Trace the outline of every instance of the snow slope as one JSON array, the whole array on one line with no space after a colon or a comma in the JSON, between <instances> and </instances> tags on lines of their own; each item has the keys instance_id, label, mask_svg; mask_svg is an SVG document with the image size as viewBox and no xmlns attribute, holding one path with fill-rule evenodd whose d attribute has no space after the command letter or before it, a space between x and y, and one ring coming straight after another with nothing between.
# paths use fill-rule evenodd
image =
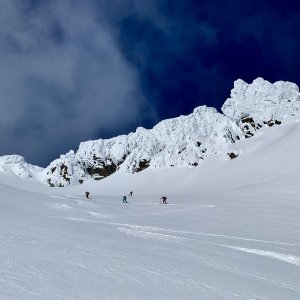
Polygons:
<instances>
[{"instance_id":1,"label":"snow slope","mask_svg":"<svg viewBox=\"0 0 300 300\"><path fill-rule=\"evenodd\" d=\"M300 184L299 146L300 142L300 122L296 121L274 128L264 128L250 139L244 139L230 146L230 150L238 152L239 156L232 160L226 159L224 153L207 158L201 166L190 169L148 169L143 172L132 174L116 173L100 181L89 180L81 185L62 188L49 188L40 184L33 178L21 178L12 173L0 172L0 271L0 299L64 299L68 300L113 299L161 299L165 300L200 299L273 299L300 299ZM133 190L134 194L127 204L121 203L121 196ZM159 204L159 197L165 193L170 204L166 205ZM86 190L91 191L91 201L82 196Z\"/></svg>"}]
</instances>

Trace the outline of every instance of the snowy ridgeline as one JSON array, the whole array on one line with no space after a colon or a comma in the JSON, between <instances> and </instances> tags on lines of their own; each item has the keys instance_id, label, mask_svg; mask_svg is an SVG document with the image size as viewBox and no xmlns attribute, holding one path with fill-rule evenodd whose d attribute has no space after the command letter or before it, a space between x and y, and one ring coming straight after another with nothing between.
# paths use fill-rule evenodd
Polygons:
<instances>
[{"instance_id":1,"label":"snowy ridgeline","mask_svg":"<svg viewBox=\"0 0 300 300\"><path fill-rule=\"evenodd\" d=\"M0 166L9 163L13 166L12 171L18 175L28 177L35 175L42 183L52 186L62 186L78 184L90 178L99 179L108 176L117 171L124 173L133 173L141 171L149 167L154 168L178 167L183 168L196 166L207 157L213 154L224 152L224 157L233 159L238 153L228 152L228 146L243 138L248 138L254 135L256 131L265 126L273 126L288 122L295 118L300 116L300 95L298 87L295 83L279 81L273 84L259 77L251 85L239 79L235 82L230 97L225 102L222 108L223 114L219 113L216 109L203 106L196 108L192 114L162 121L152 129L148 130L140 127L133 133L105 140L101 139L81 143L77 152L71 151L55 160L46 169L33 168L18 156L20 160L16 163L3 157L0 161Z\"/></svg>"},{"instance_id":2,"label":"snowy ridgeline","mask_svg":"<svg viewBox=\"0 0 300 300\"><path fill-rule=\"evenodd\" d=\"M43 171L43 168L38 167L27 163L23 157L19 155L8 155L0 157L0 171L12 172L13 173L21 177L26 178L30 178L35 177Z\"/></svg>"}]
</instances>

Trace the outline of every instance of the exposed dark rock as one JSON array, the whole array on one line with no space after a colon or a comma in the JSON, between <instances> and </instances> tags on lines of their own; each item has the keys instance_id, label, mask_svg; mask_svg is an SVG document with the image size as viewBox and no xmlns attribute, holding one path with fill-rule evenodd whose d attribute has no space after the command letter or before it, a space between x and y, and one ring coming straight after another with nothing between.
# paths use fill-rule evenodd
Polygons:
<instances>
[{"instance_id":1,"label":"exposed dark rock","mask_svg":"<svg viewBox=\"0 0 300 300\"><path fill-rule=\"evenodd\" d=\"M252 117L245 117L241 119L241 122L244 123L248 123L253 127L255 127L255 123Z\"/></svg>"},{"instance_id":2,"label":"exposed dark rock","mask_svg":"<svg viewBox=\"0 0 300 300\"><path fill-rule=\"evenodd\" d=\"M68 173L68 167L66 165L62 164L60 167L60 176L61 174L64 178L64 175L67 175Z\"/></svg>"},{"instance_id":3,"label":"exposed dark rock","mask_svg":"<svg viewBox=\"0 0 300 300\"><path fill-rule=\"evenodd\" d=\"M51 184L51 179L47 179L47 182L50 187L54 187L55 186L52 182Z\"/></svg>"},{"instance_id":4,"label":"exposed dark rock","mask_svg":"<svg viewBox=\"0 0 300 300\"><path fill-rule=\"evenodd\" d=\"M248 116L247 117L243 117L241 120L240 126L244 132L245 138L249 138L253 136L255 131L259 130L264 126L259 123L255 123L252 117ZM268 121L263 121L263 124L268 126L271 127L275 126L276 125L280 125L282 121L274 120L273 119ZM252 127L254 130L254 132L251 128ZM252 126L250 127L250 124Z\"/></svg>"},{"instance_id":5,"label":"exposed dark rock","mask_svg":"<svg viewBox=\"0 0 300 300\"><path fill-rule=\"evenodd\" d=\"M93 156L94 161L95 160L99 160L101 158L97 157L94 153Z\"/></svg>"},{"instance_id":6,"label":"exposed dark rock","mask_svg":"<svg viewBox=\"0 0 300 300\"><path fill-rule=\"evenodd\" d=\"M238 155L237 153L231 152L229 153L227 153L229 158L232 159L236 158Z\"/></svg>"},{"instance_id":7,"label":"exposed dark rock","mask_svg":"<svg viewBox=\"0 0 300 300\"><path fill-rule=\"evenodd\" d=\"M178 152L178 154L181 154L185 149L186 151L186 147L183 148L183 149Z\"/></svg>"},{"instance_id":8,"label":"exposed dark rock","mask_svg":"<svg viewBox=\"0 0 300 300\"><path fill-rule=\"evenodd\" d=\"M83 184L84 181L81 179L79 179L79 183L82 184Z\"/></svg>"},{"instance_id":9,"label":"exposed dark rock","mask_svg":"<svg viewBox=\"0 0 300 300\"><path fill-rule=\"evenodd\" d=\"M248 132L245 134L245 138L249 138L253 136L254 136L254 134L250 132Z\"/></svg>"},{"instance_id":10,"label":"exposed dark rock","mask_svg":"<svg viewBox=\"0 0 300 300\"><path fill-rule=\"evenodd\" d=\"M117 169L117 165L111 161L110 160L110 164L106 164L103 162L97 162L99 163L95 166L96 165L90 166L85 168L85 170L92 178L97 179L97 180L103 178L101 177L106 177L114 173Z\"/></svg>"},{"instance_id":11,"label":"exposed dark rock","mask_svg":"<svg viewBox=\"0 0 300 300\"><path fill-rule=\"evenodd\" d=\"M231 131L227 130L226 136L223 137L227 138L226 137L233 143L235 143L235 140L232 135Z\"/></svg>"},{"instance_id":12,"label":"exposed dark rock","mask_svg":"<svg viewBox=\"0 0 300 300\"><path fill-rule=\"evenodd\" d=\"M272 127L276 125L280 125L281 123L281 121L275 120L270 120L267 122L265 123L270 127Z\"/></svg>"},{"instance_id":13,"label":"exposed dark rock","mask_svg":"<svg viewBox=\"0 0 300 300\"><path fill-rule=\"evenodd\" d=\"M142 171L150 166L150 160L142 159L144 160L140 161L138 166L135 170L135 172L139 172Z\"/></svg>"}]
</instances>

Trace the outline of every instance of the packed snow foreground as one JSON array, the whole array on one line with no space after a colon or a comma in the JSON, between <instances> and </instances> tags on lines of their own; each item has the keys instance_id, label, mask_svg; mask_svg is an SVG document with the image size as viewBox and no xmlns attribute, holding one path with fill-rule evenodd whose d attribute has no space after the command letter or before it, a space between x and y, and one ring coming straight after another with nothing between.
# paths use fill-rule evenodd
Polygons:
<instances>
[{"instance_id":1,"label":"packed snow foreground","mask_svg":"<svg viewBox=\"0 0 300 300\"><path fill-rule=\"evenodd\" d=\"M138 129L136 133L112 139L82 143L77 153L71 152L44 170L27 164L21 156L13 155L0 157L0 299L65 299L69 300L108 299L152 300L215 299L300 299L300 172L299 149L300 142L299 93L297 86L291 83L281 82L271 84L261 78L248 85L240 80L236 81L230 97L223 105L224 116L209 108L200 107L191 115L161 122L151 130ZM99 181L94 180L95 172L84 168L94 161L93 154L96 161L107 159L105 167L112 174ZM127 204L122 204L122 197L131 191L135 191ZM63 165L70 176L50 169ZM159 204L159 197L167 195L169 204ZM53 187L49 188L46 175L49 169L53 177L49 179ZM84 197L85 191L90 191L91 200ZM150 166L145 169L146 163L140 164L144 158ZM126 153L121 164L116 161ZM83 184L74 184L83 178ZM144 170L137 173L136 166ZM70 184L66 181L62 177L70 178ZM60 183L64 188L54 187Z\"/></svg>"}]
</instances>

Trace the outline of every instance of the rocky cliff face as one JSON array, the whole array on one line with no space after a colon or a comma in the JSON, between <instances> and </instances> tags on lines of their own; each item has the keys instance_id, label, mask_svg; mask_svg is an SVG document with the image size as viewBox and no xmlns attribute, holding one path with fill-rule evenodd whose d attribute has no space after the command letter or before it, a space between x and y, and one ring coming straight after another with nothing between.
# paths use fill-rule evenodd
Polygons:
<instances>
[{"instance_id":1,"label":"rocky cliff face","mask_svg":"<svg viewBox=\"0 0 300 300\"><path fill-rule=\"evenodd\" d=\"M248 138L254 135L256 131L265 126L275 126L287 122L296 117L300 117L300 96L298 87L294 83L279 81L273 84L261 78L257 78L251 85L241 80L235 81L230 97L225 102L222 108L223 114L219 113L213 108L203 106L196 108L192 114L162 121L151 129L138 128L136 132L109 139L101 139L81 143L77 152L71 151L52 162L47 168L39 172L39 177L42 182L50 186L62 186L79 184L90 178L101 179L116 172L131 173L139 172L147 168L186 167L198 166L208 156L224 151L227 146L242 138ZM232 159L236 157L237 153L228 153L228 157Z\"/></svg>"},{"instance_id":2,"label":"rocky cliff face","mask_svg":"<svg viewBox=\"0 0 300 300\"><path fill-rule=\"evenodd\" d=\"M261 78L257 78L252 84L248 84L240 79L234 82L234 87L231 92L231 97L226 100L222 108L223 113L237 124L243 131L246 138L253 136L257 130L264 126L273 126L278 125L300 115L300 95L298 86L294 83L281 81L276 82L273 84Z\"/></svg>"},{"instance_id":3,"label":"rocky cliff face","mask_svg":"<svg viewBox=\"0 0 300 300\"><path fill-rule=\"evenodd\" d=\"M72 151L51 163L43 172L43 182L52 186L63 186L71 184L77 184L89 178L100 179L110 175L115 172L132 173L139 172L147 168L184 167L188 167L197 166L203 159L212 154L217 153L223 149L224 145L233 143L242 136L242 132L238 126L228 118L216 111L215 109L203 106L195 109L193 113L189 115L163 121L158 124L152 129L148 130L143 128L138 128L136 132L110 139L82 142L76 154Z\"/></svg>"}]
</instances>

